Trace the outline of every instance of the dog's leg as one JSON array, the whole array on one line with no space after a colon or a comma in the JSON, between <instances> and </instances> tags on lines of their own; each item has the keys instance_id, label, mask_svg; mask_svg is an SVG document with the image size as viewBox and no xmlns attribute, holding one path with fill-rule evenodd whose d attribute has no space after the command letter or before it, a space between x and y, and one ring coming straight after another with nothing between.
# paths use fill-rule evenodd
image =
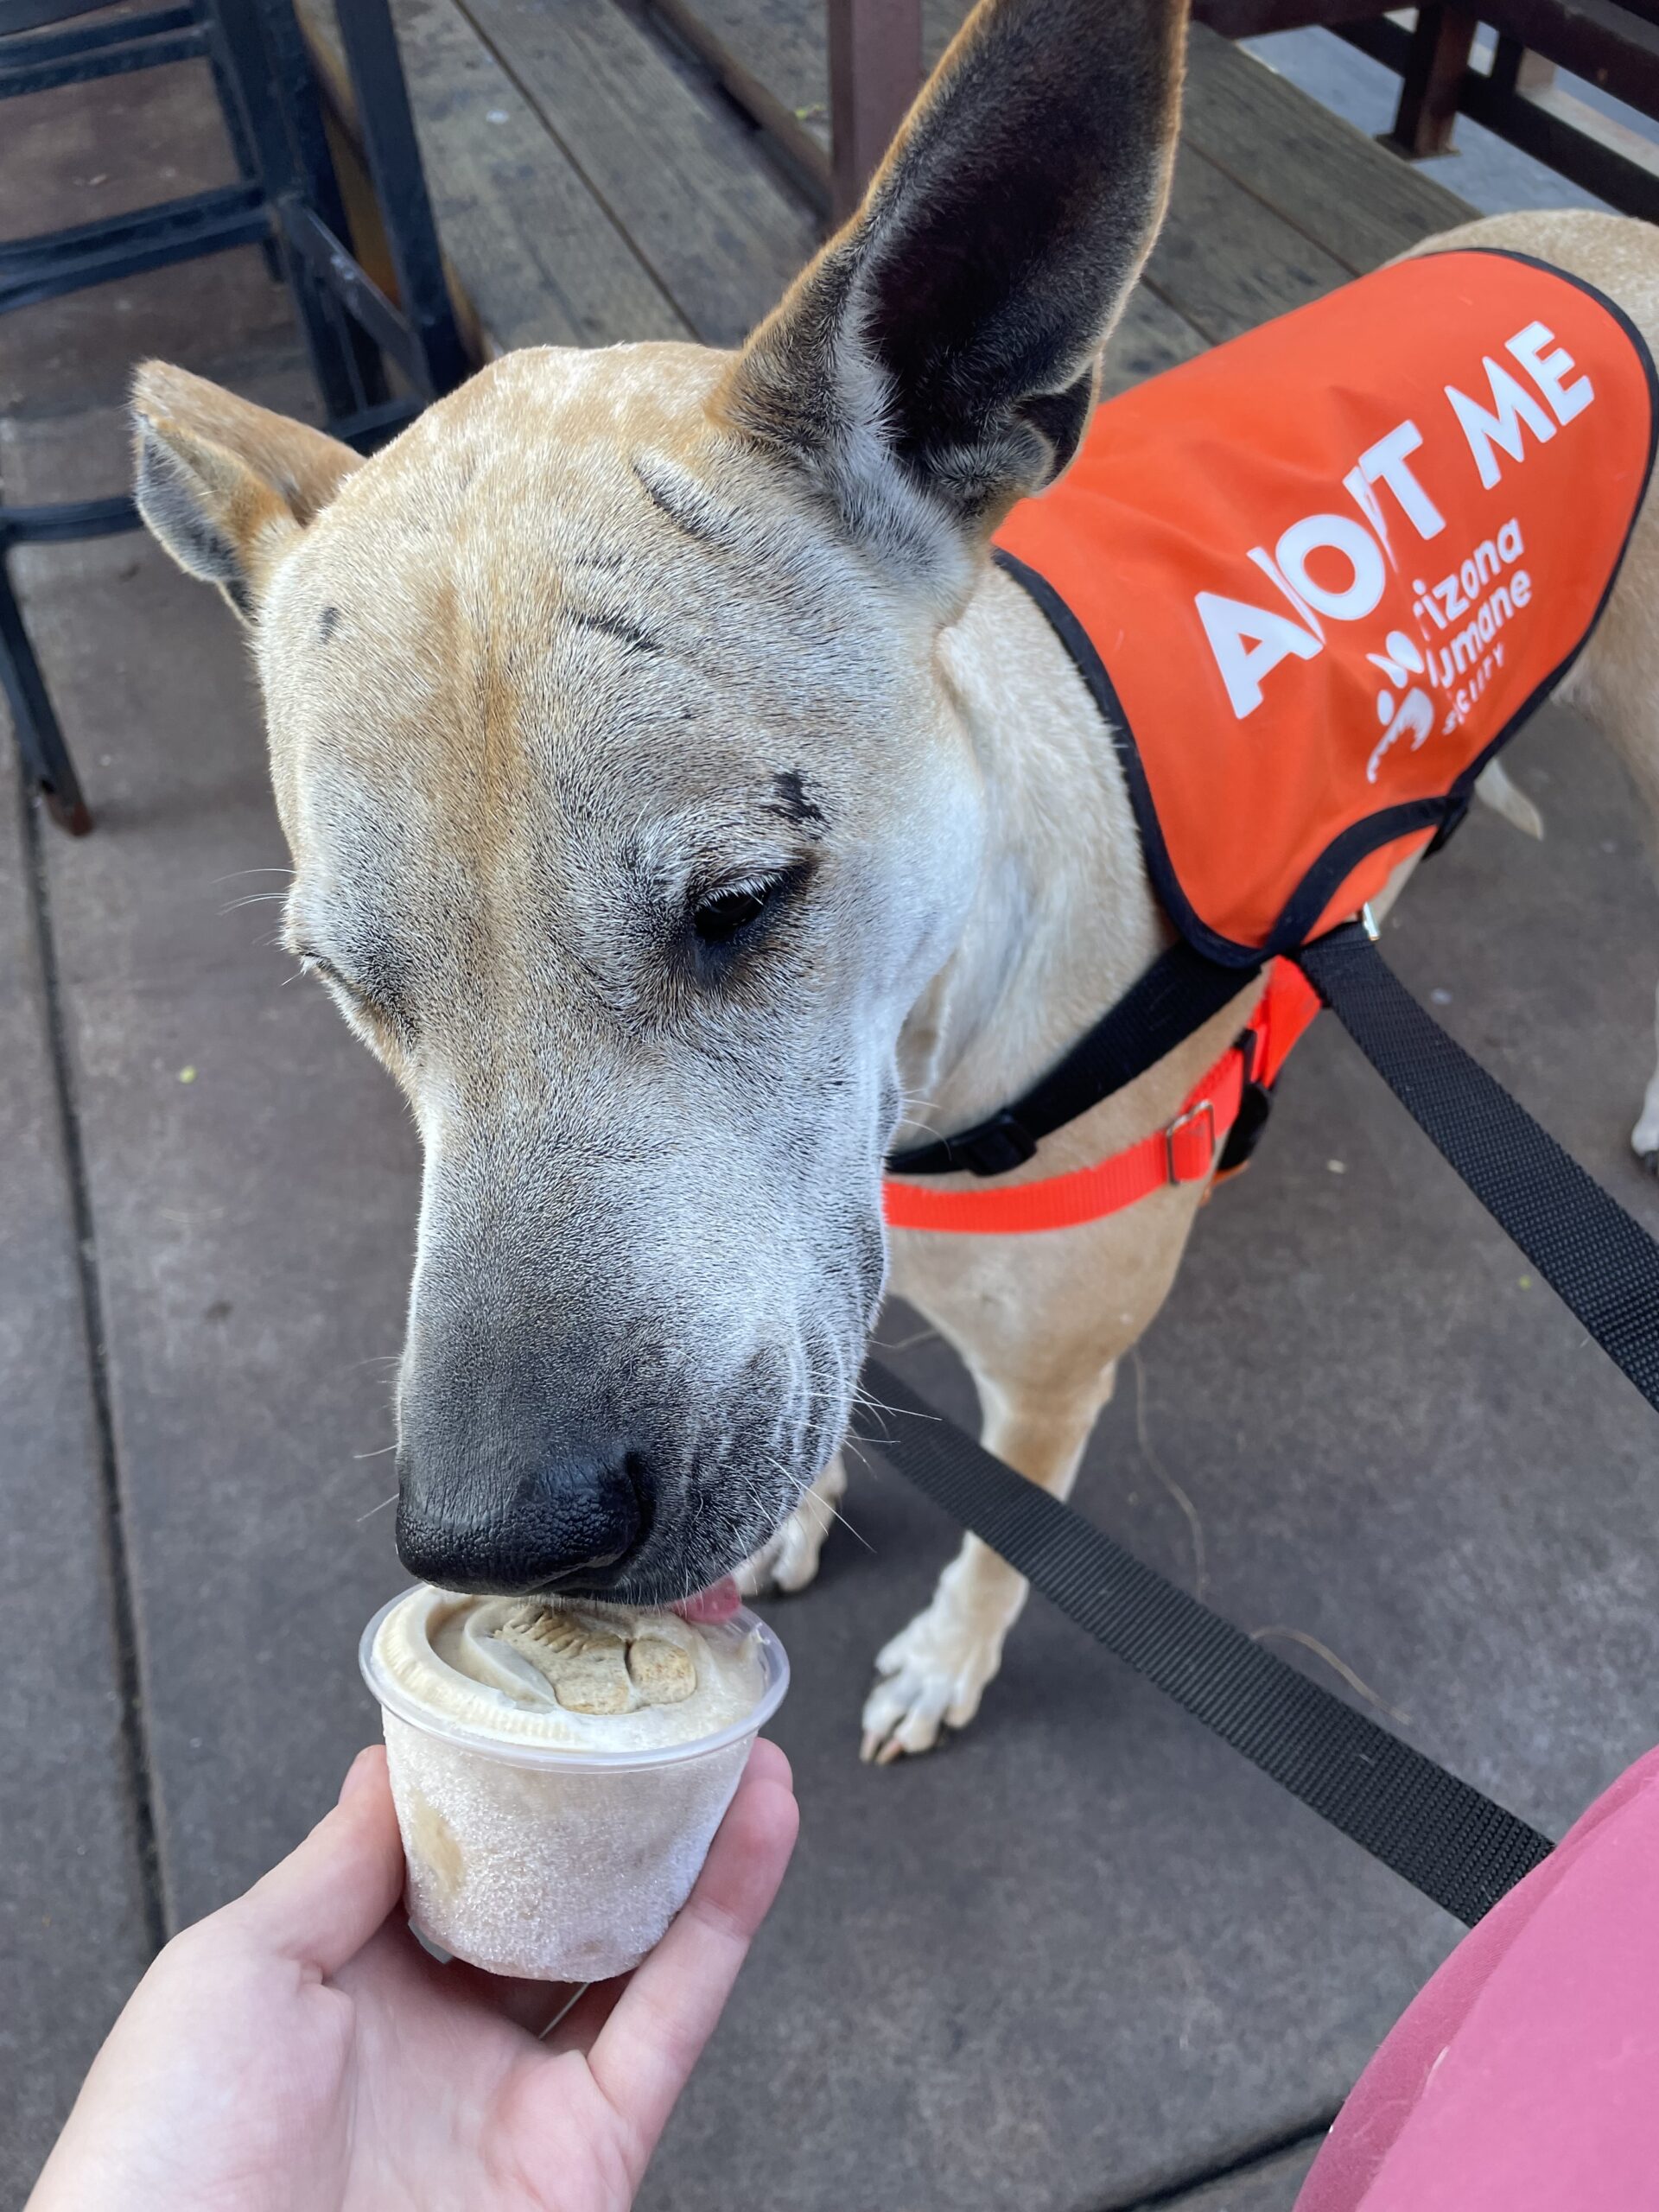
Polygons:
<instances>
[{"instance_id":1,"label":"dog's leg","mask_svg":"<svg viewBox=\"0 0 1659 2212\"><path fill-rule=\"evenodd\" d=\"M1644 1168L1649 1173L1659 1175L1659 1061L1648 1083L1641 1111L1631 1135L1631 1146ZM1659 992L1656 993L1656 1042L1659 1045Z\"/></svg>"},{"instance_id":2,"label":"dog's leg","mask_svg":"<svg viewBox=\"0 0 1659 2212\"><path fill-rule=\"evenodd\" d=\"M1474 795L1524 834L1541 841L1545 835L1543 817L1532 800L1513 782L1499 759L1495 758L1488 762L1474 780Z\"/></svg>"},{"instance_id":3,"label":"dog's leg","mask_svg":"<svg viewBox=\"0 0 1659 2212\"><path fill-rule=\"evenodd\" d=\"M1630 668L1628 628L1627 609L1616 596L1579 668L1561 690L1563 701L1588 714L1622 759L1635 784L1650 864L1659 875L1659 702L1643 667ZM1657 1058L1647 1082L1641 1108L1630 1132L1630 1145L1642 1167L1659 1175L1659 1062ZM1646 556L1646 570L1655 590L1659 593L1659 522L1652 494L1630 560L1639 552ZM1659 1048L1659 994L1656 996L1655 1038Z\"/></svg>"},{"instance_id":4,"label":"dog's leg","mask_svg":"<svg viewBox=\"0 0 1659 2212\"><path fill-rule=\"evenodd\" d=\"M933 1747L944 1726L963 1727L974 1717L984 1689L997 1672L1005 1638L1023 1609L1029 1587L1024 1579L971 1535L941 1577L930 1605L878 1655L878 1681L864 1706L861 1758L881 1764ZM1071 1393L1005 1391L982 1375L976 1377L985 1413L982 1438L987 1448L1060 1499L1068 1495L1096 1415L1111 1395L1116 1369L1114 1361Z\"/></svg>"},{"instance_id":5,"label":"dog's leg","mask_svg":"<svg viewBox=\"0 0 1659 2212\"><path fill-rule=\"evenodd\" d=\"M769 1541L746 1563L736 1576L740 1589L746 1597L776 1592L793 1594L805 1589L817 1576L822 1548L848 1484L841 1452L836 1452L828 1463Z\"/></svg>"}]
</instances>

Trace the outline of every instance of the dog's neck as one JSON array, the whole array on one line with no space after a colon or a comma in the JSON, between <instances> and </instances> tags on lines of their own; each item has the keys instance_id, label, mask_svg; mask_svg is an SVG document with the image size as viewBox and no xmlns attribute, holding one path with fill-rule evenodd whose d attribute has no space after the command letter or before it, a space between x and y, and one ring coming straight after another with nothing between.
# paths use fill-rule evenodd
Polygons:
<instances>
[{"instance_id":1,"label":"dog's neck","mask_svg":"<svg viewBox=\"0 0 1659 2212\"><path fill-rule=\"evenodd\" d=\"M1119 997L1172 937L1153 894L1121 766L1102 716L1055 632L1022 588L989 568L963 615L942 640L941 669L984 779L987 836L976 894L957 947L910 1014L900 1039L900 1067L910 1116L897 1141L903 1145L964 1128L1015 1098Z\"/></svg>"}]
</instances>

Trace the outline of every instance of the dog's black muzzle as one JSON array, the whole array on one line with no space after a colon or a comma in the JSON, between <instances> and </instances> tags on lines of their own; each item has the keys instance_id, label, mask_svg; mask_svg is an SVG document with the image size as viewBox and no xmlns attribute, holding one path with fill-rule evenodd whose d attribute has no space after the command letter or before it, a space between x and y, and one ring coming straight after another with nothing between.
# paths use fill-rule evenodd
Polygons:
<instances>
[{"instance_id":1,"label":"dog's black muzzle","mask_svg":"<svg viewBox=\"0 0 1659 2212\"><path fill-rule=\"evenodd\" d=\"M396 1544L404 1566L422 1580L469 1592L524 1595L561 1590L596 1597L620 1585L649 1521L626 1459L550 1450L528 1471L502 1482L476 1470L462 1473L423 1457L406 1459L401 1468Z\"/></svg>"},{"instance_id":2,"label":"dog's black muzzle","mask_svg":"<svg viewBox=\"0 0 1659 2212\"><path fill-rule=\"evenodd\" d=\"M627 1564L649 1541L655 1518L663 1447L636 1363L563 1342L545 1318L505 1325L499 1313L476 1316L447 1299L441 1325L413 1329L399 1383L397 1552L406 1567L424 1580L466 1592L523 1595L560 1588L595 1595L626 1580Z\"/></svg>"}]
</instances>

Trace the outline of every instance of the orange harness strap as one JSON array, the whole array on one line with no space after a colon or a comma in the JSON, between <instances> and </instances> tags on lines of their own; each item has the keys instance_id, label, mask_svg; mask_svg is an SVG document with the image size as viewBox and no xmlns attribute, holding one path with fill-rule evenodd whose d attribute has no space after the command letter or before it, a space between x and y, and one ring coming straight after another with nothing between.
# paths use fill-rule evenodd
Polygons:
<instances>
[{"instance_id":1,"label":"orange harness strap","mask_svg":"<svg viewBox=\"0 0 1659 2212\"><path fill-rule=\"evenodd\" d=\"M1200 1182L1210 1176L1239 1112L1246 1080L1270 1087L1292 1048L1319 1010L1320 1001L1299 969L1287 960L1276 959L1269 969L1268 983L1242 1034L1185 1096L1179 1114L1164 1128L1092 1166L1008 1187L942 1190L889 1178L884 1185L884 1214L890 1228L977 1235L1027 1233L1069 1227L1109 1217L1163 1187Z\"/></svg>"}]
</instances>

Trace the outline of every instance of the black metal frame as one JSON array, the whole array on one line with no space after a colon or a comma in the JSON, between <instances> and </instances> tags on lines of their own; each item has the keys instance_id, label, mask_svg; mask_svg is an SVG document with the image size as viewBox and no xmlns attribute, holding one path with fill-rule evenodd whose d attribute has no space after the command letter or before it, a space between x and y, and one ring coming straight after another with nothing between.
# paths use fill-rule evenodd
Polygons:
<instances>
[{"instance_id":1,"label":"black metal frame","mask_svg":"<svg viewBox=\"0 0 1659 2212\"><path fill-rule=\"evenodd\" d=\"M257 243L292 293L330 431L366 452L464 378L472 368L450 302L387 0L345 0L340 22L365 156L398 288L396 305L367 275L358 260L325 130L315 75L290 0L194 0L67 31L50 28L103 10L109 0L0 0L0 100L181 60L208 60L242 182L0 245L0 313L231 247ZM29 780L56 821L76 836L92 828L92 818L10 582L8 557L16 545L93 538L139 526L131 499L117 498L48 507L0 507L0 674Z\"/></svg>"}]
</instances>

